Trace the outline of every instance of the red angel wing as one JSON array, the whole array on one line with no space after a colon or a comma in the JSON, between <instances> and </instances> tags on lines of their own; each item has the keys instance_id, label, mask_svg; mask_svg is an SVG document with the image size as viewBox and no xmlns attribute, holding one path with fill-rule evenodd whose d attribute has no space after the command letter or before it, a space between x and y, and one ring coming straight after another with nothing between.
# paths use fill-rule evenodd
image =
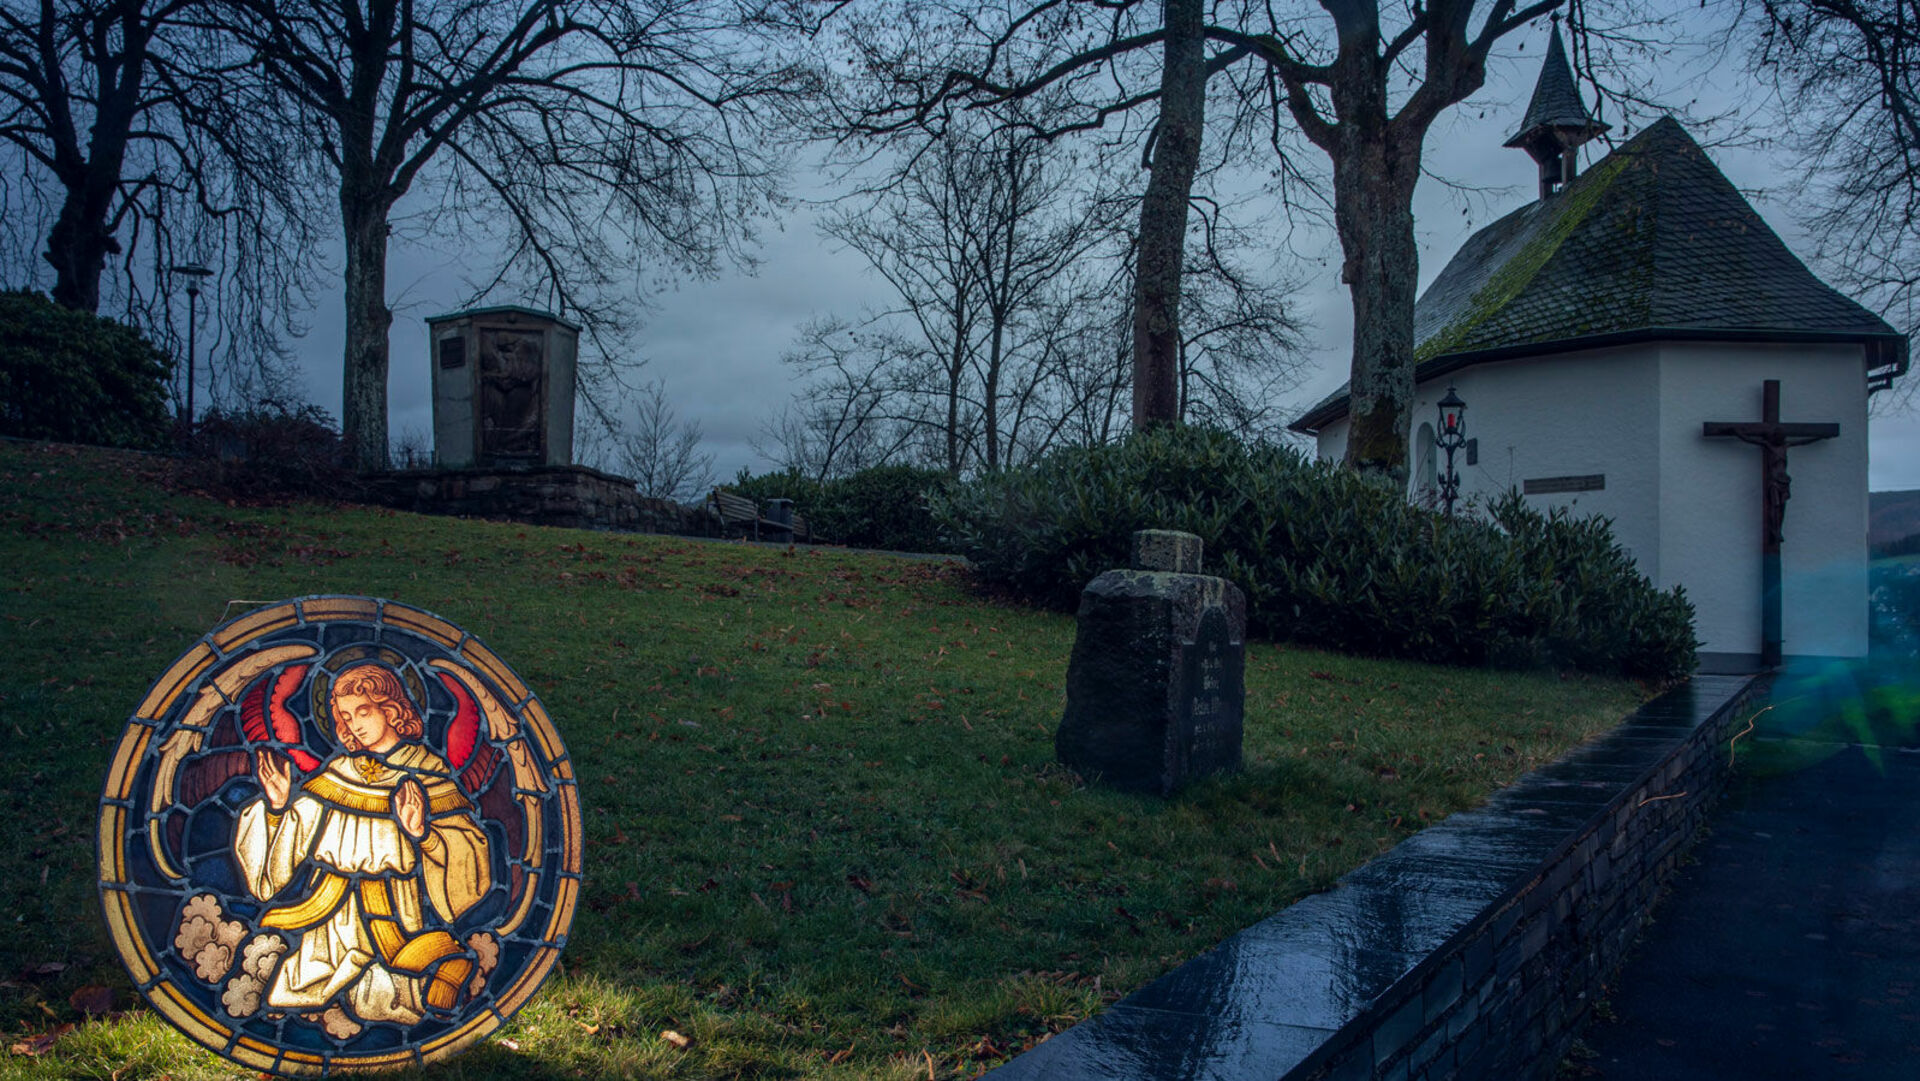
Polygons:
<instances>
[{"instance_id":1,"label":"red angel wing","mask_svg":"<svg viewBox=\"0 0 1920 1081\"><path fill-rule=\"evenodd\" d=\"M448 729L445 746L447 760L450 767L459 774L468 791L476 791L486 784L499 759L499 749L480 739L481 715L479 707L464 684L450 673L442 672L435 673L456 701L456 714Z\"/></svg>"},{"instance_id":2,"label":"red angel wing","mask_svg":"<svg viewBox=\"0 0 1920 1081\"><path fill-rule=\"evenodd\" d=\"M298 719L286 708L286 702L300 686L310 665L295 665L282 670L276 677L262 677L243 696L241 707L241 728L250 742L277 741L283 745L297 766L304 772L311 772L319 767L319 759L302 747L303 739Z\"/></svg>"},{"instance_id":3,"label":"red angel wing","mask_svg":"<svg viewBox=\"0 0 1920 1081\"><path fill-rule=\"evenodd\" d=\"M478 740L480 713L478 705L462 683L448 672L437 672L438 677L453 697L457 707L455 716L448 729L445 748L448 764L456 771L461 769L470 758Z\"/></svg>"}]
</instances>

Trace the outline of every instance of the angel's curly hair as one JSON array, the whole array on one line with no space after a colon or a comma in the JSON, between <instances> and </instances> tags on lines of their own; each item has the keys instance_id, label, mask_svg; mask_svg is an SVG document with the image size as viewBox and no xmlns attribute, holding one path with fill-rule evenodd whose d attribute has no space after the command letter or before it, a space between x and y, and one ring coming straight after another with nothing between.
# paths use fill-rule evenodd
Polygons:
<instances>
[{"instance_id":1,"label":"angel's curly hair","mask_svg":"<svg viewBox=\"0 0 1920 1081\"><path fill-rule=\"evenodd\" d=\"M389 712L391 728L403 739L418 739L425 729L420 716L397 673L384 665L370 662L352 666L341 672L332 685L331 694L336 701L341 695L357 695L365 697ZM348 752L357 752L363 749L337 711L335 717L335 735Z\"/></svg>"}]
</instances>

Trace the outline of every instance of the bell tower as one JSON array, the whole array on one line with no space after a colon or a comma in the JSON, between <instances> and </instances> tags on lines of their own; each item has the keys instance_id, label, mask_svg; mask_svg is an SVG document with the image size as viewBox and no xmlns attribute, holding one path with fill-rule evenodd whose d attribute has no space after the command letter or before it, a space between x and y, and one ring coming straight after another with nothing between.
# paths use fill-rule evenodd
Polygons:
<instances>
[{"instance_id":1,"label":"bell tower","mask_svg":"<svg viewBox=\"0 0 1920 1081\"><path fill-rule=\"evenodd\" d=\"M1573 77L1556 16L1553 20L1550 42L1536 87L1517 133L1503 145L1525 150L1538 163L1540 199L1546 199L1578 174L1576 148L1608 130L1611 126L1594 118L1585 107Z\"/></svg>"}]
</instances>

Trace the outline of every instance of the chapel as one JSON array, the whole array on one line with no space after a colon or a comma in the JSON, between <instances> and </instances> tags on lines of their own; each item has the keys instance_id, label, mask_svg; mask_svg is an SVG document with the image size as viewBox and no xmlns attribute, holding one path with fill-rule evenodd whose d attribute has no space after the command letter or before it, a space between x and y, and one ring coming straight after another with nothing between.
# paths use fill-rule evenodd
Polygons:
<instances>
[{"instance_id":1,"label":"chapel","mask_svg":"<svg viewBox=\"0 0 1920 1081\"><path fill-rule=\"evenodd\" d=\"M1864 656L1868 641L1868 398L1907 371L1908 340L1877 315L1818 280L1772 231L1678 121L1663 117L1579 172L1578 148L1608 130L1583 105L1556 25L1534 94L1511 146L1539 162L1539 197L1472 235L1422 295L1416 306L1416 401L1408 457L1413 498L1434 500L1447 462L1436 444L1437 405L1451 392L1467 406L1454 470L1465 507L1517 488L1534 506L1609 517L1617 539L1659 587L1682 586L1694 605L1703 672L1750 672L1800 658ZM1289 425L1316 438L1320 458L1343 456L1350 414L1344 386Z\"/></svg>"}]
</instances>

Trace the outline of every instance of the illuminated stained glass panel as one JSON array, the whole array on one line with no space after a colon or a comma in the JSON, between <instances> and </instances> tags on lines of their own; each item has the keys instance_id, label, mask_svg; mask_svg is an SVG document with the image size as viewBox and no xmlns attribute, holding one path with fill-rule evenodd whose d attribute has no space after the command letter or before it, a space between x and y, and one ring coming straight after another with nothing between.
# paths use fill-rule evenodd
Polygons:
<instances>
[{"instance_id":1,"label":"illuminated stained glass panel","mask_svg":"<svg viewBox=\"0 0 1920 1081\"><path fill-rule=\"evenodd\" d=\"M284 602L252 611L213 630L164 672L134 713L118 746L101 804L99 854L102 901L116 946L148 1003L191 1038L247 1068L296 1075L430 1062L456 1054L505 1024L551 972L571 924L581 868L581 829L574 771L549 717L527 686L478 639L434 615L392 601L327 595Z\"/></svg>"}]
</instances>

